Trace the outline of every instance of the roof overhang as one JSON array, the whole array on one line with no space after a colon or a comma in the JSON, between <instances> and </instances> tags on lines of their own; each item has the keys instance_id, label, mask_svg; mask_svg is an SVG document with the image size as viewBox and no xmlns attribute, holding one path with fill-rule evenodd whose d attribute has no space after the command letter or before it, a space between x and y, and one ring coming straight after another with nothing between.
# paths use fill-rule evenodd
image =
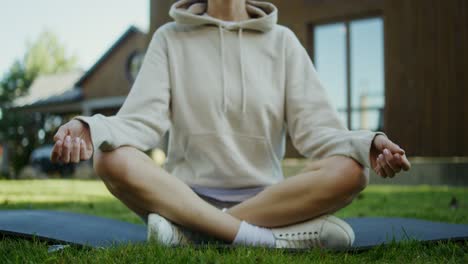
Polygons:
<instances>
[{"instance_id":1,"label":"roof overhang","mask_svg":"<svg viewBox=\"0 0 468 264\"><path fill-rule=\"evenodd\" d=\"M120 108L124 102L127 96L114 96L116 97L96 98L85 100L81 99L77 101L62 101L43 103L36 103L29 105L18 107L8 109L8 110L21 112L26 113L38 112L43 113L58 114L79 113L90 114L94 111L101 109Z\"/></svg>"}]
</instances>

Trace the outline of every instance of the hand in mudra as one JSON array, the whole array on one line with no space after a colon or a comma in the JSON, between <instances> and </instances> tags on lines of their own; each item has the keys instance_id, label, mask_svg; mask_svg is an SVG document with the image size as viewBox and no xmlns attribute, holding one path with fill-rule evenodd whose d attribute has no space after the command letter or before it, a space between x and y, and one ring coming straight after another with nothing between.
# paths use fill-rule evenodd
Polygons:
<instances>
[{"instance_id":1,"label":"hand in mudra","mask_svg":"<svg viewBox=\"0 0 468 264\"><path fill-rule=\"evenodd\" d=\"M54 137L55 143L50 158L53 163L59 162L70 163L77 163L81 161L90 159L93 153L93 146L88 125L78 120L74 119L59 127L59 128Z\"/></svg>"},{"instance_id":2,"label":"hand in mudra","mask_svg":"<svg viewBox=\"0 0 468 264\"><path fill-rule=\"evenodd\" d=\"M406 156L404 150L394 143L384 135L377 135L374 139L372 143L370 154L371 165L377 174L384 178L388 177L392 178L398 173L402 170L406 171L410 169L411 165Z\"/></svg>"}]
</instances>

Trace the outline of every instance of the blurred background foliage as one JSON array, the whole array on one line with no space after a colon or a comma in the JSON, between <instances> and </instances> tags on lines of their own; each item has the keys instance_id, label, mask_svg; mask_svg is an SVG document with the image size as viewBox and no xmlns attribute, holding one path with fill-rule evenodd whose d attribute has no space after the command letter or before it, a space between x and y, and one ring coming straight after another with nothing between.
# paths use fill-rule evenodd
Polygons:
<instances>
[{"instance_id":1,"label":"blurred background foliage","mask_svg":"<svg viewBox=\"0 0 468 264\"><path fill-rule=\"evenodd\" d=\"M16 60L5 74L1 77L0 84L0 141L4 142L4 147L8 148L11 162L11 167L7 174L17 174L21 168L25 166L33 149L42 144L45 138L49 138L53 134L55 129L49 125L51 116L45 116L40 113L24 113L8 110L16 98L26 95L30 86L38 76L63 72L66 72L76 67L77 63L77 57L73 55L68 55L64 46L53 32L47 31L43 31L34 41L27 43L27 49L23 58ZM38 136L39 131L46 134ZM12 175L4 175L8 177L12 177Z\"/></svg>"}]
</instances>

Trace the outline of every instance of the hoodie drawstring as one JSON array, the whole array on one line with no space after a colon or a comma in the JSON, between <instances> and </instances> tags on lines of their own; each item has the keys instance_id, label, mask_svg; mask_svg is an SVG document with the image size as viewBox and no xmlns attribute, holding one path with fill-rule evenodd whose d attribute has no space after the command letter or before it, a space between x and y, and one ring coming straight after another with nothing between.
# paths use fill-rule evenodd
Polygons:
<instances>
[{"instance_id":1,"label":"hoodie drawstring","mask_svg":"<svg viewBox=\"0 0 468 264\"><path fill-rule=\"evenodd\" d=\"M243 30L241 27L239 30L239 41L240 59L241 75L242 93L242 112L245 113L246 111L246 96L245 79L243 63L243 59L242 40L242 34Z\"/></svg>"},{"instance_id":2,"label":"hoodie drawstring","mask_svg":"<svg viewBox=\"0 0 468 264\"><path fill-rule=\"evenodd\" d=\"M220 43L221 49L220 48L221 56L222 72L223 98L223 111L226 112L227 110L227 103L226 88L225 65L224 67L225 62L224 57L224 39L223 35L222 28L223 27L219 26L220 39L221 45Z\"/></svg>"},{"instance_id":3,"label":"hoodie drawstring","mask_svg":"<svg viewBox=\"0 0 468 264\"><path fill-rule=\"evenodd\" d=\"M227 103L226 80L225 66L224 49L224 38L221 25L218 26L220 38L220 46L222 70L223 100L223 111L227 113ZM242 112L245 113L246 111L246 93L245 76L243 62L242 35L243 29L239 27L238 35L239 45L241 74L242 102Z\"/></svg>"}]
</instances>

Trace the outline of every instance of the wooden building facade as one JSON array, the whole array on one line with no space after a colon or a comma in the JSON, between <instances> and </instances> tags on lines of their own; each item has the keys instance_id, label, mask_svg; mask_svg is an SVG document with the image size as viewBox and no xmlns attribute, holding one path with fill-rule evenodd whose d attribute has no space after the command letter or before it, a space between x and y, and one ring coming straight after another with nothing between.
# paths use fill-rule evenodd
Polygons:
<instances>
[{"instance_id":1,"label":"wooden building facade","mask_svg":"<svg viewBox=\"0 0 468 264\"><path fill-rule=\"evenodd\" d=\"M468 1L462 0L279 0L268 0L277 6L279 11L279 23L287 26L294 31L313 58L314 44L313 28L317 25L370 17L381 17L383 22L384 64L385 105L383 111L383 131L407 150L409 155L427 157L468 157ZM168 15L168 10L173 1L169 0L151 0L151 11L150 32L171 19ZM287 156L296 156L295 152L289 144Z\"/></svg>"}]
</instances>

